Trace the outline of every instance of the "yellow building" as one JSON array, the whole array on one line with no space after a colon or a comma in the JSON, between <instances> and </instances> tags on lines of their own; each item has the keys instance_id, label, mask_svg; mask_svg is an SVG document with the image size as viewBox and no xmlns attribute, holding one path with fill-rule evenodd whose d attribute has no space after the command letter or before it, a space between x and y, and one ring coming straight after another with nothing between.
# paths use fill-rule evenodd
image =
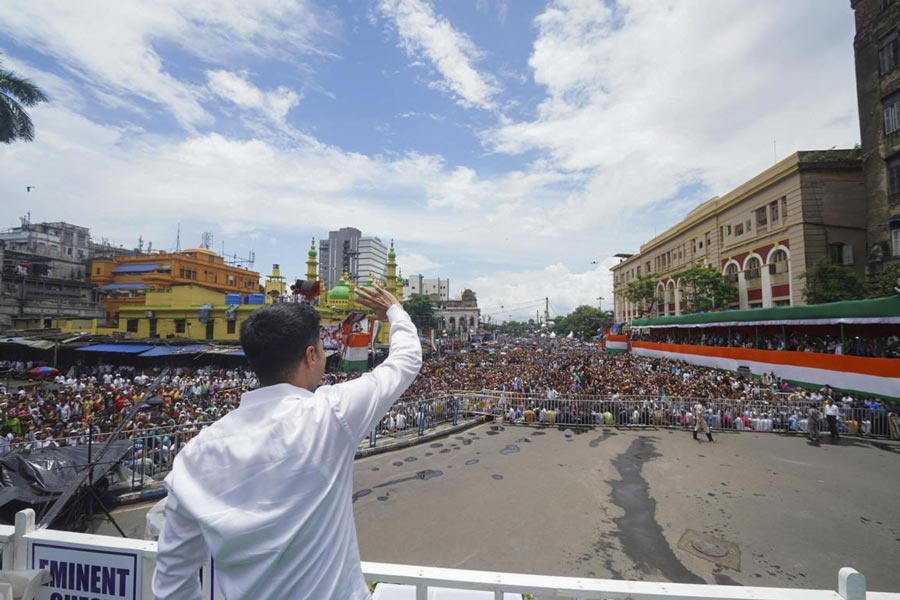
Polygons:
<instances>
[{"instance_id":1,"label":"yellow building","mask_svg":"<svg viewBox=\"0 0 900 600\"><path fill-rule=\"evenodd\" d=\"M192 284L177 284L164 289L149 289L144 292L141 304L123 304L118 307L118 320L115 327L99 327L96 320L61 321L59 325L62 331L120 334L137 339L181 339L219 341L238 341L241 323L256 309L274 302L294 301L295 297L288 294L286 282L277 263L267 278L264 287L266 293L255 295L255 304L227 303L235 297L204 285ZM367 308L356 302L356 287L345 273L333 290L322 291L312 304L320 312L322 325L339 325L352 312L368 312ZM396 255L392 243L386 267L387 281L381 283L398 298L402 298L402 286L397 275ZM317 281L317 256L314 238L307 256L307 277L309 281ZM375 341L380 344L389 344L389 325L385 323ZM371 286L376 283L370 278L365 286Z\"/></svg>"}]
</instances>

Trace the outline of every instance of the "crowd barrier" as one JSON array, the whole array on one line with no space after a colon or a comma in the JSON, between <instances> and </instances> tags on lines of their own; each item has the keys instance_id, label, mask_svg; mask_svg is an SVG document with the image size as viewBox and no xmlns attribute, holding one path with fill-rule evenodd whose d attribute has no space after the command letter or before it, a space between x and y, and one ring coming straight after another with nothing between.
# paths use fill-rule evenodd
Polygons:
<instances>
[{"instance_id":1,"label":"crowd barrier","mask_svg":"<svg viewBox=\"0 0 900 600\"><path fill-rule=\"evenodd\" d=\"M500 420L539 425L642 427L694 428L694 407L701 399L692 397L559 395L555 398L500 390L481 391L459 390L418 398L401 398L359 445L359 452L426 434L441 426L456 425L469 418L488 416ZM790 433L808 432L807 405L790 400L788 395L776 395L767 400L702 399L707 403L704 418L712 429L730 429L741 431ZM133 447L119 462L130 476L130 488L135 491L163 478L171 468L176 454L210 422L162 426L122 431L117 439L129 439ZM839 407L838 429L840 434L900 439L900 416L880 410ZM91 444L99 451L111 437L109 433L97 433L89 440L86 435L56 439L59 446ZM12 448L40 448L43 441L18 444ZM828 433L828 424L823 414L817 425L822 434Z\"/></svg>"}]
</instances>

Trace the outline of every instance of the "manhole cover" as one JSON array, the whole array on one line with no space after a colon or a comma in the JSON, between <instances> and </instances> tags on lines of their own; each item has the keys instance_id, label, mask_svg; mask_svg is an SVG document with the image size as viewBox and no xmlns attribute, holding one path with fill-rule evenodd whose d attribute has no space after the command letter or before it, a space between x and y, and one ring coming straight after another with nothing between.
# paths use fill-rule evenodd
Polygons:
<instances>
[{"instance_id":1,"label":"manhole cover","mask_svg":"<svg viewBox=\"0 0 900 600\"><path fill-rule=\"evenodd\" d=\"M728 550L722 546L712 541L700 539L691 540L691 546L697 551L710 557L719 558L726 556L728 554Z\"/></svg>"}]
</instances>

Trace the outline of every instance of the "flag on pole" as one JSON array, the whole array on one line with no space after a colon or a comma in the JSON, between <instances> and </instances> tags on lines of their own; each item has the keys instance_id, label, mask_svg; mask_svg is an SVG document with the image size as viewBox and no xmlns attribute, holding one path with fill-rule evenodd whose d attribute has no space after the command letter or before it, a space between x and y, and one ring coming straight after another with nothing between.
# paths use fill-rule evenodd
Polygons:
<instances>
[{"instance_id":1,"label":"flag on pole","mask_svg":"<svg viewBox=\"0 0 900 600\"><path fill-rule=\"evenodd\" d=\"M435 344L434 331L432 328L429 332L429 342L431 347L433 351L437 351L437 348Z\"/></svg>"},{"instance_id":2,"label":"flag on pole","mask_svg":"<svg viewBox=\"0 0 900 600\"><path fill-rule=\"evenodd\" d=\"M370 345L374 351L375 346L377 338L382 328L382 322L376 319L371 319L369 324L370 338Z\"/></svg>"},{"instance_id":3,"label":"flag on pole","mask_svg":"<svg viewBox=\"0 0 900 600\"><path fill-rule=\"evenodd\" d=\"M346 345L349 337L353 333L358 333L358 327L353 327L357 324L366 319L366 313L354 311L348 314L341 324L342 336L342 343Z\"/></svg>"},{"instance_id":4,"label":"flag on pole","mask_svg":"<svg viewBox=\"0 0 900 600\"><path fill-rule=\"evenodd\" d=\"M361 372L368 371L369 333L351 333L344 348L341 364L342 371L349 372L355 369Z\"/></svg>"}]
</instances>

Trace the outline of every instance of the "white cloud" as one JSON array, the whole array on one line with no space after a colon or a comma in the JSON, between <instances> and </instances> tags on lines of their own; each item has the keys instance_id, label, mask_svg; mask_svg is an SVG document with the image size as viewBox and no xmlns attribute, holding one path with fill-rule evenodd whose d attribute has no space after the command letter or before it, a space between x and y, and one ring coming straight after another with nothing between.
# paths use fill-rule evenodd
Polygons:
<instances>
[{"instance_id":1,"label":"white cloud","mask_svg":"<svg viewBox=\"0 0 900 600\"><path fill-rule=\"evenodd\" d=\"M714 195L724 193L772 164L772 142L777 138L781 156L802 149L852 146L858 139L852 45L852 10L809 0L785 3L765 2L765 9L747 11L745 2L631 0L619 2L615 11L603 0L558 0L534 21L539 31L530 60L536 82L547 91L534 119L504 122L484 135L485 142L500 153L542 152L555 168L583 174L589 183L569 198L562 212L578 213L587 227L673 196L683 186L695 183L706 185ZM806 27L810 12L817 14L817 28ZM835 43L835 31L846 36L846 44Z\"/></svg>"},{"instance_id":2,"label":"white cloud","mask_svg":"<svg viewBox=\"0 0 900 600\"><path fill-rule=\"evenodd\" d=\"M469 288L475 291L484 317L491 316L494 322L533 319L537 310L543 319L545 308L545 297L550 299L550 317L567 314L580 305L601 306L606 310L612 310L612 282L609 268L619 261L613 258L600 262L594 269L583 272L574 272L562 263L550 264L540 269L495 272L490 275L459 282L459 289ZM451 282L456 289L457 282Z\"/></svg>"},{"instance_id":3,"label":"white cloud","mask_svg":"<svg viewBox=\"0 0 900 600\"><path fill-rule=\"evenodd\" d=\"M443 79L431 83L430 86L455 94L463 106L490 109L495 108L494 97L500 90L490 75L477 72L472 63L480 57L480 52L469 37L455 29L450 22L437 16L432 6L420 0L383 0L380 5L382 14L394 23L400 38L401 45L410 58L425 57L440 74Z\"/></svg>"},{"instance_id":4,"label":"white cloud","mask_svg":"<svg viewBox=\"0 0 900 600\"><path fill-rule=\"evenodd\" d=\"M207 71L208 84L211 91L242 108L256 110L277 124L283 125L288 112L301 101L301 96L292 90L282 86L270 92L264 92L248 81L246 75L238 74L223 70Z\"/></svg>"},{"instance_id":5,"label":"white cloud","mask_svg":"<svg viewBox=\"0 0 900 600\"><path fill-rule=\"evenodd\" d=\"M0 32L54 59L87 84L87 89L95 88L107 97L112 94L125 98L137 98L165 108L188 129L212 123L212 117L201 104L203 87L172 74L171 66L164 61L160 48L174 45L209 64L227 64L241 54L272 56L295 62L298 56L323 53L314 40L329 36L330 18L309 8L304 0L269 0L265 2L233 2L226 0L201 0L189 2L166 0L150 3L86 1L80 2L31 2L27 0L10 0L0 3ZM283 100L273 108L285 109Z\"/></svg>"}]
</instances>

